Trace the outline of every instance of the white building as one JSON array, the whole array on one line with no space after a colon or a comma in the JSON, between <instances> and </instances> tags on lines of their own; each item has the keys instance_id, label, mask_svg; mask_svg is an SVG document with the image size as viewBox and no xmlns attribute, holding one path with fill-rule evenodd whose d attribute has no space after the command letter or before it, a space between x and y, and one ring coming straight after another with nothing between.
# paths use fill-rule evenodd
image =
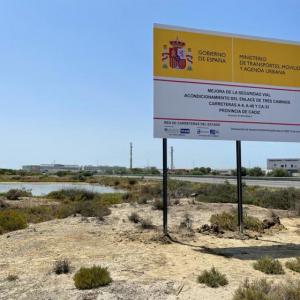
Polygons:
<instances>
[{"instance_id":1,"label":"white building","mask_svg":"<svg viewBox=\"0 0 300 300\"><path fill-rule=\"evenodd\" d=\"M36 172L45 173L55 173L60 171L79 172L81 169L81 167L77 165L73 165L53 164L42 164L40 165L27 165L22 167L23 170L26 171Z\"/></svg>"},{"instance_id":2,"label":"white building","mask_svg":"<svg viewBox=\"0 0 300 300\"><path fill-rule=\"evenodd\" d=\"M267 159L267 169L269 170L280 169L284 169L291 172L295 172L299 170L300 170L300 159L298 158L293 158L295 159L289 158L284 158L282 159Z\"/></svg>"}]
</instances>

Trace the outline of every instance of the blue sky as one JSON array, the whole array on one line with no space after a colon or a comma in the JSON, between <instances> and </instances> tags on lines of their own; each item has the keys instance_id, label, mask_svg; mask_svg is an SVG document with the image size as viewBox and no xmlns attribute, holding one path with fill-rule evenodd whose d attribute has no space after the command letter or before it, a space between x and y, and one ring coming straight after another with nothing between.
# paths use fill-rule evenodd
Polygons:
<instances>
[{"instance_id":1,"label":"blue sky","mask_svg":"<svg viewBox=\"0 0 300 300\"><path fill-rule=\"evenodd\" d=\"M152 128L152 23L159 23L249 35L300 41L300 1L280 1L216 1L108 0L0 0L0 132L1 136L0 167L18 168L25 164L56 162L60 163L128 165L129 141L134 143L134 166L161 165L161 140L153 139ZM229 168L235 165L235 142L169 140L169 145L175 147L175 167L211 166L215 168ZM300 144L243 142L242 146L243 164L247 167L260 166L265 167L267 157L300 157Z\"/></svg>"}]
</instances>

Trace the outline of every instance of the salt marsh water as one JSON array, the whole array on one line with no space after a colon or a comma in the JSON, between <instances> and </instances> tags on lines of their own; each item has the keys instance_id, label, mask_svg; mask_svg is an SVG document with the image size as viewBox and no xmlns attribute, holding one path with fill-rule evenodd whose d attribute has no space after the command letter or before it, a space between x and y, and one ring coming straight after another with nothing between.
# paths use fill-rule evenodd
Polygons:
<instances>
[{"instance_id":1,"label":"salt marsh water","mask_svg":"<svg viewBox=\"0 0 300 300\"><path fill-rule=\"evenodd\" d=\"M10 182L6 183L0 182L0 194L8 191L11 189L23 189L30 190L34 196L42 196L47 194L53 191L64 189L83 189L94 192L103 193L108 193L121 192L112 188L98 185L81 183L45 183L37 182L39 183L15 182Z\"/></svg>"}]
</instances>

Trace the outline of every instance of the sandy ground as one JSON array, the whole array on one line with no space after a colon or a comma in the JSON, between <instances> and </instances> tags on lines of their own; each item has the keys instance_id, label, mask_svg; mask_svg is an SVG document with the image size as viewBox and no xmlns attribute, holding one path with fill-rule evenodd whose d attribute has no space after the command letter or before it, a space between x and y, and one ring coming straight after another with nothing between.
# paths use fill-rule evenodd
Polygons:
<instances>
[{"instance_id":1,"label":"sandy ground","mask_svg":"<svg viewBox=\"0 0 300 300\"><path fill-rule=\"evenodd\" d=\"M270 235L264 235L257 239L241 240L201 234L195 230L203 224L208 223L211 214L235 207L230 204L193 204L188 200L182 200L179 205L171 206L169 210L169 225L171 237L177 241L167 244L162 242L162 211L152 210L151 205L138 205L124 204L113 206L111 215L107 216L104 221L78 216L31 225L27 229L14 232L0 236L0 299L54 299L122 299L126 300L167 299L227 300L232 298L233 293L242 281L247 278L251 280L266 277L275 281L300 278L299 274L287 270L285 275L266 275L253 269L252 265L254 260L264 255L270 255L284 262L293 257L300 256L300 219L288 217L287 213L278 211L286 230ZM73 275L82 266L91 266L95 264L108 267L114 281L110 286L88 291L79 291L74 286ZM213 266L225 273L229 281L227 286L215 289L197 283L197 276L204 270ZM55 275L52 271L54 261L61 258L67 258L71 261L72 273L65 275ZM151 219L156 228L145 230L128 220L128 215L132 212L137 212L142 217ZM189 234L178 227L186 213L192 215L194 234ZM249 214L263 219L269 214L268 210L252 206L245 206ZM18 275L19 279L10 283L7 279L7 275Z\"/></svg>"}]
</instances>

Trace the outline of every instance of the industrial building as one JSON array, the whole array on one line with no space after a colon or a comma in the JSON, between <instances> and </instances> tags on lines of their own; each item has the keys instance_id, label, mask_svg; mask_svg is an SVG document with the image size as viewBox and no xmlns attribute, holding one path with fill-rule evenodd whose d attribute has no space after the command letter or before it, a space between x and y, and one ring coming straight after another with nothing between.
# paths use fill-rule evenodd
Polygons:
<instances>
[{"instance_id":1,"label":"industrial building","mask_svg":"<svg viewBox=\"0 0 300 300\"><path fill-rule=\"evenodd\" d=\"M56 173L60 171L75 172L79 172L81 169L81 167L77 165L73 165L55 164L43 164L39 165L26 165L21 168L25 171L31 172L46 173Z\"/></svg>"},{"instance_id":2,"label":"industrial building","mask_svg":"<svg viewBox=\"0 0 300 300\"><path fill-rule=\"evenodd\" d=\"M111 173L111 174L123 172L126 173L126 169L125 167L113 166L98 166L88 165L82 166L76 165L54 164L42 164L38 165L24 165L21 169L28 172L41 173L47 173L54 174L61 171L66 172L78 172L83 171L101 174L107 174Z\"/></svg>"},{"instance_id":3,"label":"industrial building","mask_svg":"<svg viewBox=\"0 0 300 300\"><path fill-rule=\"evenodd\" d=\"M296 171L300 170L300 159L298 158L293 158L295 159L289 158L285 158L281 159L267 159L267 169L270 170L278 169L282 169L286 170L290 172L298 172Z\"/></svg>"}]
</instances>

